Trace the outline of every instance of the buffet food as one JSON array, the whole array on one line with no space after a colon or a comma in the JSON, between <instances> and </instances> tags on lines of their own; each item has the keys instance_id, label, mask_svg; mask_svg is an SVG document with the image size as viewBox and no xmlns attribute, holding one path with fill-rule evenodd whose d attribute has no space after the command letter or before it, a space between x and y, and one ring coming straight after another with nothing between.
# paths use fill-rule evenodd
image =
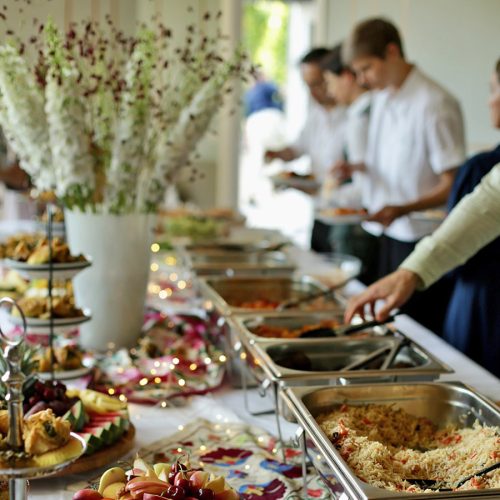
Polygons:
<instances>
[{"instance_id":1,"label":"buffet food","mask_svg":"<svg viewBox=\"0 0 500 500\"><path fill-rule=\"evenodd\" d=\"M416 493L434 491L419 485L417 479L428 479L438 481L442 488L454 489L457 483L482 469L499 461L500 457L500 428L483 426L476 421L472 427L462 428L452 425L439 429L428 419L412 415L391 405L369 405L353 406L345 404L328 413L322 413L315 419L343 458L361 480L379 488ZM493 488L500 488L500 468L479 477L473 477L455 489L466 490Z\"/></svg>"},{"instance_id":2,"label":"buffet food","mask_svg":"<svg viewBox=\"0 0 500 500\"><path fill-rule=\"evenodd\" d=\"M230 306L243 309L251 309L261 311L272 311L277 309L284 301L273 300L265 297L264 298L253 300L229 300L228 302ZM335 299L327 297L321 297L299 304L295 307L287 308L288 311L296 309L299 309L303 311L320 311L331 307L336 304Z\"/></svg>"},{"instance_id":3,"label":"buffet food","mask_svg":"<svg viewBox=\"0 0 500 500\"><path fill-rule=\"evenodd\" d=\"M93 489L83 489L75 493L73 500L127 499L158 500L166 499L177 500L189 499L210 500L239 500L239 494L228 484L223 476L217 476L196 468L191 468L190 464L177 461L172 464L162 463L151 465L138 457L134 462L133 467L129 472L119 467L114 467L108 470L101 476L97 490Z\"/></svg>"},{"instance_id":4,"label":"buffet food","mask_svg":"<svg viewBox=\"0 0 500 500\"><path fill-rule=\"evenodd\" d=\"M363 208L359 209L358 208L340 207L331 207L333 208L328 208L321 210L321 215L325 217L338 217L355 215L364 216L368 214L367 210Z\"/></svg>"},{"instance_id":5,"label":"buffet food","mask_svg":"<svg viewBox=\"0 0 500 500\"><path fill-rule=\"evenodd\" d=\"M47 297L24 297L18 301L19 308L21 308L25 316L29 318L48 319L50 318L50 299ZM54 318L76 318L84 316L83 311L75 305L73 296L65 295L65 296L52 298L52 310ZM18 310L14 309L12 313L15 317L20 315Z\"/></svg>"},{"instance_id":6,"label":"buffet food","mask_svg":"<svg viewBox=\"0 0 500 500\"><path fill-rule=\"evenodd\" d=\"M53 348L53 349L41 347L34 356L34 360L38 363L38 371L44 373L52 371L62 371L79 369L83 367L83 363L84 351L76 345L66 345Z\"/></svg>"},{"instance_id":7,"label":"buffet food","mask_svg":"<svg viewBox=\"0 0 500 500\"><path fill-rule=\"evenodd\" d=\"M340 326L340 321L333 319L327 319L314 324L310 324L301 326L298 328L289 328L282 326L277 326L266 324L262 324L257 326L250 331L256 335L267 338L282 338L286 339L293 338L299 338L305 332L322 328L334 328Z\"/></svg>"},{"instance_id":8,"label":"buffet food","mask_svg":"<svg viewBox=\"0 0 500 500\"><path fill-rule=\"evenodd\" d=\"M9 429L9 418L7 410L0 410L0 468L40 466L48 466L68 460L78 454L81 446L78 441L72 440L70 434L70 423L63 418L56 416L50 408L25 417L22 426L23 449L19 450L11 449L8 443L7 436Z\"/></svg>"},{"instance_id":9,"label":"buffet food","mask_svg":"<svg viewBox=\"0 0 500 500\"><path fill-rule=\"evenodd\" d=\"M51 250L49 247L48 238L30 234L15 236L8 238L6 242L0 245L0 257L9 259L34 265L47 264L50 258L50 252L52 255L52 262L57 263L63 263L82 262L87 261L83 255L72 256L68 246L60 237L54 237L52 241Z\"/></svg>"}]
</instances>

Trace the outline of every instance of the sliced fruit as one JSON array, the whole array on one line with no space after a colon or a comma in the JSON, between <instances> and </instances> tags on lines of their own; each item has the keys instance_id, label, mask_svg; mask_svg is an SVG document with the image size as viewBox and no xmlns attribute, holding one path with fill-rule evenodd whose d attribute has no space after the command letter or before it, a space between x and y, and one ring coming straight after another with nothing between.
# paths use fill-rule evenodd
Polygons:
<instances>
[{"instance_id":1,"label":"sliced fruit","mask_svg":"<svg viewBox=\"0 0 500 500\"><path fill-rule=\"evenodd\" d=\"M92 426L92 422L81 430L85 433L89 433L93 434L100 439L103 445L109 445L111 442L111 432L107 426L99 425Z\"/></svg>"},{"instance_id":2,"label":"sliced fruit","mask_svg":"<svg viewBox=\"0 0 500 500\"><path fill-rule=\"evenodd\" d=\"M100 500L103 498L101 494L95 490L91 489L82 489L84 490L80 490L74 494L73 499L74 500Z\"/></svg>"},{"instance_id":3,"label":"sliced fruit","mask_svg":"<svg viewBox=\"0 0 500 500\"><path fill-rule=\"evenodd\" d=\"M71 425L72 430L76 432L81 431L85 424L86 416L84 407L82 401L77 401L63 417L65 419L69 421Z\"/></svg>"},{"instance_id":4,"label":"sliced fruit","mask_svg":"<svg viewBox=\"0 0 500 500\"><path fill-rule=\"evenodd\" d=\"M102 495L107 498L109 498L116 499L120 497L120 494L125 492L125 488L126 484L125 482L116 482L109 485L102 491Z\"/></svg>"},{"instance_id":5,"label":"sliced fruit","mask_svg":"<svg viewBox=\"0 0 500 500\"><path fill-rule=\"evenodd\" d=\"M116 398L94 391L87 389L79 391L71 391L78 393L76 395L81 399L86 410L101 414L104 414L111 411L119 411L127 408L127 403L123 402Z\"/></svg>"},{"instance_id":6,"label":"sliced fruit","mask_svg":"<svg viewBox=\"0 0 500 500\"><path fill-rule=\"evenodd\" d=\"M77 439L70 437L70 440L63 446L59 448L40 455L34 455L33 460L38 467L47 467L65 462L79 457L82 451L82 445Z\"/></svg>"},{"instance_id":7,"label":"sliced fruit","mask_svg":"<svg viewBox=\"0 0 500 500\"><path fill-rule=\"evenodd\" d=\"M126 483L127 481L125 472L122 468L118 467L114 467L109 469L103 473L100 480L98 489L99 493L103 494L104 489L105 489L110 485L114 483Z\"/></svg>"}]
</instances>

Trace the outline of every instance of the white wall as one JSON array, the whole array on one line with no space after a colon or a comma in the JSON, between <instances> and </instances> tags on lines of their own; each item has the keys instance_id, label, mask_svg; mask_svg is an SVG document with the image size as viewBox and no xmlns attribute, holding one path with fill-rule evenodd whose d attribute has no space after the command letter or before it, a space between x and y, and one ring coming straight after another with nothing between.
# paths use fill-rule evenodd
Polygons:
<instances>
[{"instance_id":1,"label":"white wall","mask_svg":"<svg viewBox=\"0 0 500 500\"><path fill-rule=\"evenodd\" d=\"M336 43L344 38L357 21L373 16L385 16L396 22L401 30L409 60L415 62L433 78L449 89L461 102L465 117L469 150L473 151L498 144L500 137L499 131L494 131L490 125L487 105L489 77L500 54L500 0L328 0L326 7L329 25L326 41L331 44Z\"/></svg>"}]
</instances>

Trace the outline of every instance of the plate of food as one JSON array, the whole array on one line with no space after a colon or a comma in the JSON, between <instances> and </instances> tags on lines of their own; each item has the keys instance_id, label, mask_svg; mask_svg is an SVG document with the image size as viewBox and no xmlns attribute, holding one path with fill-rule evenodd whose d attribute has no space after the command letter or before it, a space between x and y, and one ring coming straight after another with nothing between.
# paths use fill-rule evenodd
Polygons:
<instances>
[{"instance_id":1,"label":"plate of food","mask_svg":"<svg viewBox=\"0 0 500 500\"><path fill-rule=\"evenodd\" d=\"M447 214L446 210L440 209L430 209L428 210L418 211L410 213L410 218L417 221L420 221L436 223L440 223L446 218Z\"/></svg>"},{"instance_id":2,"label":"plate of food","mask_svg":"<svg viewBox=\"0 0 500 500\"><path fill-rule=\"evenodd\" d=\"M41 347L33 357L34 360L38 362L38 376L43 380L48 380L52 379L51 369L54 368L54 378L57 380L69 380L79 378L88 375L94 367L96 362L94 358L84 352L78 345L66 345L53 348L53 358L49 347Z\"/></svg>"},{"instance_id":3,"label":"plate of food","mask_svg":"<svg viewBox=\"0 0 500 500\"><path fill-rule=\"evenodd\" d=\"M331 207L319 210L316 215L316 218L322 222L329 225L346 224L359 224L365 220L368 216L366 209L342 207Z\"/></svg>"},{"instance_id":4,"label":"plate of food","mask_svg":"<svg viewBox=\"0 0 500 500\"><path fill-rule=\"evenodd\" d=\"M90 310L83 310L75 306L74 297L66 295L66 296L52 298L53 324L54 333L64 333L73 329L77 326L90 320L91 318ZM17 302L24 314L26 321L27 331L31 333L45 334L50 332L51 327L49 297L24 297ZM12 324L22 327L24 322L17 309L13 309L9 317Z\"/></svg>"},{"instance_id":5,"label":"plate of food","mask_svg":"<svg viewBox=\"0 0 500 500\"><path fill-rule=\"evenodd\" d=\"M50 249L47 238L33 235L22 235L9 238L6 242L0 245L0 254L4 259L5 266L11 269L15 270L32 279L48 278L51 266L52 271L61 280L70 279L78 273L91 265L91 259L87 256L81 255L71 255L68 245L61 239L57 237L53 239ZM49 263L51 258L52 265Z\"/></svg>"},{"instance_id":6,"label":"plate of food","mask_svg":"<svg viewBox=\"0 0 500 500\"><path fill-rule=\"evenodd\" d=\"M271 177L271 181L276 188L292 188L301 190L314 191L320 188L320 184L313 174L300 174L290 171L283 172Z\"/></svg>"}]
</instances>

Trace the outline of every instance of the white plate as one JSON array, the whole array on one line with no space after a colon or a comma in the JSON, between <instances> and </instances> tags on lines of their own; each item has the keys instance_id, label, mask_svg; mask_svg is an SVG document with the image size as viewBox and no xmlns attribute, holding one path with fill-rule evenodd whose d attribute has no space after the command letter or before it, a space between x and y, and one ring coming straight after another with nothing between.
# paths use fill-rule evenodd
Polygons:
<instances>
[{"instance_id":1,"label":"white plate","mask_svg":"<svg viewBox=\"0 0 500 500\"><path fill-rule=\"evenodd\" d=\"M368 218L368 214L355 214L335 215L327 210L321 210L316 213L315 218L320 221L326 224L331 225L354 224L359 224Z\"/></svg>"},{"instance_id":2,"label":"white plate","mask_svg":"<svg viewBox=\"0 0 500 500\"><path fill-rule=\"evenodd\" d=\"M274 186L277 187L291 188L309 190L315 190L320 188L320 184L317 180L313 178L291 177L286 177L282 175L278 174L279 175L272 176L271 180Z\"/></svg>"},{"instance_id":3,"label":"white plate","mask_svg":"<svg viewBox=\"0 0 500 500\"><path fill-rule=\"evenodd\" d=\"M90 310L85 310L83 316L68 318L53 318L53 325L54 333L62 334L72 330L79 325L91 320ZM38 334L46 334L50 333L50 320L46 319L32 318L26 317L27 333ZM18 316L9 315L9 321L16 326L22 327L23 325L22 318Z\"/></svg>"},{"instance_id":4,"label":"white plate","mask_svg":"<svg viewBox=\"0 0 500 500\"><path fill-rule=\"evenodd\" d=\"M409 215L410 218L417 221L431 222L438 223L442 222L446 217L448 213L444 210L439 210L429 210L413 212Z\"/></svg>"},{"instance_id":5,"label":"white plate","mask_svg":"<svg viewBox=\"0 0 500 500\"><path fill-rule=\"evenodd\" d=\"M50 273L49 264L30 264L12 259L4 259L3 263L5 267L15 270L31 279L48 279ZM90 257L85 256L86 260L82 261L66 263L54 263L52 266L52 271L55 278L62 280L69 280L84 269L92 265Z\"/></svg>"},{"instance_id":6,"label":"white plate","mask_svg":"<svg viewBox=\"0 0 500 500\"><path fill-rule=\"evenodd\" d=\"M83 366L80 368L72 370L68 370L56 371L54 374L54 380L69 380L79 378L88 375L95 365L95 360L92 358L88 358L83 360ZM50 372L38 372L37 375L43 380L51 380L52 378Z\"/></svg>"}]
</instances>

